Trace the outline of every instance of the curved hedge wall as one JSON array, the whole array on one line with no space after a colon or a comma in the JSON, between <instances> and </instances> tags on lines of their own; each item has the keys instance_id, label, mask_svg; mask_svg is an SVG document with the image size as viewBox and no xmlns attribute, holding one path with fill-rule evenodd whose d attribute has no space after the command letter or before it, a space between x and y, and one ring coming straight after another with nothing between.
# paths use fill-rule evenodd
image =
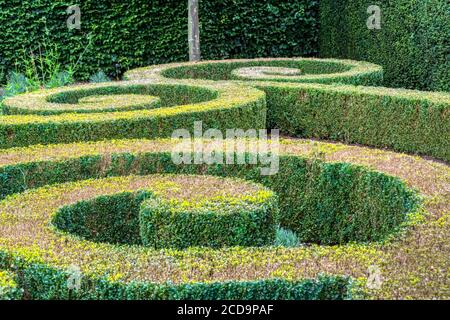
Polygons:
<instances>
[{"instance_id":1,"label":"curved hedge wall","mask_svg":"<svg viewBox=\"0 0 450 320\"><path fill-rule=\"evenodd\" d=\"M54 225L59 229L92 241L120 244L143 245L158 249L171 248L181 249L198 246L219 248L229 246L261 246L273 244L277 219L278 202L274 194L267 189L252 186L242 180L234 181L227 179L203 179L199 181L187 175L184 179L195 185L197 189L190 191L189 197L178 193L177 197L167 195L174 192L172 188L176 185L176 179L170 180L170 187L155 194L155 189L135 192L127 192L85 200L60 208L52 220ZM208 186L208 193L203 192L200 186ZM220 186L221 193L214 195L214 191ZM155 175L152 180L159 180Z\"/></svg>"},{"instance_id":2,"label":"curved hedge wall","mask_svg":"<svg viewBox=\"0 0 450 320\"><path fill-rule=\"evenodd\" d=\"M138 69L124 74L128 79L133 80L149 78L162 79L200 79L223 80L232 78L233 71L257 65L303 69L304 65L315 65L318 71L314 74L305 73L299 76L279 75L277 81L245 81L243 83L264 91L267 97L267 126L271 128L280 128L283 133L294 136L335 140L350 143L357 143L382 148L386 147L402 152L414 153L432 156L450 162L450 145L448 137L450 133L450 93L426 92L378 87L354 86L345 86L341 84L366 85L378 85L382 78L382 69L376 65L344 60L341 69L330 73L328 66L339 62L339 60L317 59L293 59L285 61L276 59L273 64L269 59L224 62L216 61L193 64L175 64ZM315 82L335 85L315 84ZM272 80L272 75L267 76Z\"/></svg>"},{"instance_id":3,"label":"curved hedge wall","mask_svg":"<svg viewBox=\"0 0 450 320\"><path fill-rule=\"evenodd\" d=\"M390 170L397 178L356 164L352 157L324 160L327 149L304 152L301 140L289 139L281 143L278 174L264 177L257 165L194 164L176 165L171 156L176 141L154 139L170 136L175 129L193 129L196 121L203 121L203 129L259 129L274 125L291 134L327 137L434 156L448 161L448 142L439 136L448 132L448 94L366 87L361 84L377 84L382 78L381 68L375 65L350 61L306 59L276 60L252 60L156 66L129 72L127 82L77 86L26 94L4 100L3 108L13 114L0 116L0 268L16 272L18 285L30 299L218 299L222 298L295 299L344 299L356 297L368 266L386 262L387 269L394 263L389 246L408 227L417 223L424 204L420 196L398 177L402 173ZM116 94L119 106L125 94L137 98L126 107L156 98L154 108L128 111L107 109ZM292 230L302 245L291 248L272 245L278 223L281 228ZM67 281L75 275L80 279L77 289L68 287ZM350 151L341 145L326 145L335 153ZM211 219L195 220L200 214L208 214ZM401 156L376 149L386 157ZM216 145L215 153L224 155L225 150ZM430 169L423 169L425 180L430 178ZM247 161L255 155L250 152L242 155ZM194 196L175 203L173 199L183 199L182 195ZM155 224L165 224L164 228L152 229ZM171 208L161 211L161 202ZM417 161L405 155L409 162Z\"/></svg>"},{"instance_id":4,"label":"curved hedge wall","mask_svg":"<svg viewBox=\"0 0 450 320\"><path fill-rule=\"evenodd\" d=\"M20 51L24 48L36 48L37 44L47 38L59 46L62 63L75 62L88 45L88 35L92 38L92 42L83 56L76 75L80 80L87 80L100 69L115 78L130 68L154 64L188 60L187 26L188 8L186 1L142 0L119 1L99 0L85 0L75 3L62 0L0 0L0 24L2 28L2 37L0 55L0 83L6 82L7 73L14 70L14 64L20 57ZM318 53L318 2L314 0L272 0L266 1L230 0L200 1L202 56L207 59L250 58L264 56L307 56ZM81 30L69 31L65 22L69 16L66 11L69 5L79 4L81 11Z\"/></svg>"},{"instance_id":5,"label":"curved hedge wall","mask_svg":"<svg viewBox=\"0 0 450 320\"><path fill-rule=\"evenodd\" d=\"M7 271L1 270L0 268L0 301L3 300L20 300L23 294L22 290L18 287L15 279L16 277L14 273Z\"/></svg>"},{"instance_id":6,"label":"curved hedge wall","mask_svg":"<svg viewBox=\"0 0 450 320\"><path fill-rule=\"evenodd\" d=\"M185 79L228 80L254 80L283 82L318 83L342 83L360 85L376 85L382 82L383 72L381 67L369 63L352 61L325 59L315 59L295 58L293 59L263 59L220 61L191 64L185 64L175 65L164 68L160 74L164 77L178 79ZM245 69L254 69L259 67L269 68L268 73L259 77L251 74L247 75L240 75L237 71ZM147 78L147 70L143 68L127 72L124 78L137 79L141 78L141 72ZM276 75L278 68L286 68L299 71L300 75L287 76L282 74ZM151 74L152 70L148 70ZM270 72L272 68L272 75Z\"/></svg>"},{"instance_id":7,"label":"curved hedge wall","mask_svg":"<svg viewBox=\"0 0 450 320\"><path fill-rule=\"evenodd\" d=\"M225 129L235 127L246 129L265 127L266 106L264 93L255 89L244 88L231 84L200 87L192 85L174 84L126 84L113 85L105 85L70 87L61 89L41 91L6 99L2 102L4 111L19 114L0 117L0 149L26 145L110 139L154 137L170 137L174 129L193 128L195 121L203 121L205 127ZM74 109L81 108L74 104L80 98L92 95L109 95L116 93L137 93L142 95L159 96L161 100L161 108L120 112L78 113L60 113L62 109L70 108ZM149 99L143 97L141 102ZM131 109L137 105L130 105ZM103 106L109 106L103 102Z\"/></svg>"},{"instance_id":8,"label":"curved hedge wall","mask_svg":"<svg viewBox=\"0 0 450 320\"><path fill-rule=\"evenodd\" d=\"M246 199L213 199L204 202L186 203L178 201L170 201L158 198L150 199L143 203L139 214L140 226L140 234L144 245L159 248L176 248L181 249L198 246L218 247L237 246L253 246L257 247L274 244L278 204L274 194L263 194L259 193L254 196L250 196Z\"/></svg>"},{"instance_id":9,"label":"curved hedge wall","mask_svg":"<svg viewBox=\"0 0 450 320\"><path fill-rule=\"evenodd\" d=\"M447 1L437 0L397 0L393 1L385 0L374 1L370 0L320 0L320 55L324 57L345 58L369 61L383 66L385 73L384 85L391 87L399 87L415 89L441 91L450 91L450 74L449 45L448 40L450 36L450 6ZM378 5L381 10L381 30L369 30L366 23L370 15L367 11L370 5Z\"/></svg>"}]
</instances>

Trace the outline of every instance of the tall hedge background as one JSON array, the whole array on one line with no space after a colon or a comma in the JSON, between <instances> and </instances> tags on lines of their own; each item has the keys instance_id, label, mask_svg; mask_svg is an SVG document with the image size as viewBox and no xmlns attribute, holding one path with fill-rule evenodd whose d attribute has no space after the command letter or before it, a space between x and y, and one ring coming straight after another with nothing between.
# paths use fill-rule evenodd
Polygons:
<instances>
[{"instance_id":1,"label":"tall hedge background","mask_svg":"<svg viewBox=\"0 0 450 320\"><path fill-rule=\"evenodd\" d=\"M446 0L320 0L320 9L321 28L320 35L320 48L321 56L326 57L348 58L373 62L384 66L386 86L399 87L439 91L450 91L450 2ZM365 24L369 16L366 9L371 5L378 5L381 9L381 30L369 30Z\"/></svg>"},{"instance_id":2,"label":"tall hedge background","mask_svg":"<svg viewBox=\"0 0 450 320\"><path fill-rule=\"evenodd\" d=\"M93 42L84 56L77 74L78 78L84 80L100 69L112 76L134 67L176 61L186 61L188 57L187 28L187 0L72 0L0 0L0 83L5 82L7 73L12 67L21 48L35 47L42 39L47 27L51 41L59 44L65 62L70 59L74 60L82 53L88 42L87 35L91 34ZM318 44L318 1L312 0L200 0L202 54L204 59L245 58L255 57L306 56L317 54ZM67 7L76 4L80 5L82 27L80 31L76 30L69 31L65 23L69 15L66 12Z\"/></svg>"},{"instance_id":3,"label":"tall hedge background","mask_svg":"<svg viewBox=\"0 0 450 320\"><path fill-rule=\"evenodd\" d=\"M450 91L450 3L446 0L214 0L200 0L202 53L204 59L308 56L320 54L325 57L348 58L373 62L382 65L385 70L385 86L428 90ZM0 0L0 84L5 82L7 73L11 70L21 48L35 47L44 36L45 28L49 30L51 40L59 44L65 62L76 59L88 44L87 35L92 34L92 44L84 56L77 75L82 81L100 69L114 77L133 67L188 59L187 34L187 0L79 0ZM82 13L82 31L69 31L66 26L67 17L66 8L76 2L80 5ZM382 30L369 30L366 25L368 5L380 5L382 12Z\"/></svg>"}]
</instances>

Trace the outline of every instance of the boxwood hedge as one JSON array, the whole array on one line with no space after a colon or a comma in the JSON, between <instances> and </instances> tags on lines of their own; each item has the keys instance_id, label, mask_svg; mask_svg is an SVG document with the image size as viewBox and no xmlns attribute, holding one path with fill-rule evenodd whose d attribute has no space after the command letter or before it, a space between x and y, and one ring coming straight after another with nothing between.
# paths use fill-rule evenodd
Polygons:
<instances>
[{"instance_id":1,"label":"boxwood hedge","mask_svg":"<svg viewBox=\"0 0 450 320\"><path fill-rule=\"evenodd\" d=\"M121 193L82 201L62 207L53 218L53 224L62 230L92 241L119 244L144 245L156 248L175 248L182 249L195 246L203 246L217 248L227 246L255 246L272 245L274 240L277 215L278 202L273 192L256 187L253 194L245 194L241 184L240 189L236 186L243 194L225 196L225 193L214 197L209 195L201 200L198 196L188 201L175 198L165 199L148 191ZM245 184L244 180L233 182L229 180L222 183Z\"/></svg>"},{"instance_id":2,"label":"boxwood hedge","mask_svg":"<svg viewBox=\"0 0 450 320\"><path fill-rule=\"evenodd\" d=\"M450 36L450 9L447 1L437 0L376 0L320 0L320 56L325 57L344 58L368 61L381 65L385 71L384 85L391 87L399 87L415 89L441 91L450 91L450 75L448 71L450 67L448 40ZM366 13L371 5L378 5L381 11L381 29L370 30L367 26L367 21L372 13Z\"/></svg>"},{"instance_id":3,"label":"boxwood hedge","mask_svg":"<svg viewBox=\"0 0 450 320\"><path fill-rule=\"evenodd\" d=\"M406 222L408 215L416 210L418 201L415 194L406 188L401 181L360 167L338 164L310 163L305 159L289 156L280 163L284 171L272 179L261 179L256 168L249 167L191 166L178 168L172 164L170 154L118 154L102 172L110 175L143 174L159 172L183 174L190 173L237 177L258 181L269 186L278 193L282 204L280 219L281 225L296 230L302 241L323 243L344 243L350 241L374 241L386 239ZM148 259L154 259L157 251L106 243L92 242L104 239L105 226L97 226L107 219L85 219L94 223L88 230L95 230L95 237L86 236L82 225L73 220L61 219L61 213L77 213L72 209L57 209L63 205L91 195L119 194L131 188L147 186L147 182L156 183L159 178L131 176L127 178L111 178L104 180L90 180L60 185L48 186L8 197L0 203L0 209L3 213L5 208L15 208L2 216L2 225L8 225L0 243L6 255L1 264L21 266L21 274L31 274L23 280L23 285L34 298L54 298L55 291L63 297L69 294L68 289L52 282L48 285L43 284L57 275L63 279L70 265L78 265L87 279L100 279L106 287L98 287L96 280L85 280L96 288L77 293L74 297L91 296L95 291L100 299L109 294L116 298L123 298L122 293L108 293L108 286L115 286L118 277L134 289L134 282L153 274L149 270ZM58 170L53 170L54 180L67 181L69 175L76 177L86 176L86 172L78 172L79 166L58 176ZM67 231L74 231L77 236L85 236L79 239L47 229L48 224L56 214L56 225ZM46 163L51 166L68 163L56 160L35 162L41 172L47 172ZM137 225L130 220L120 219L116 222L122 226L116 229L118 233ZM126 213L134 205L125 198L120 203ZM196 191L201 184L187 182L181 189L192 188ZM14 167L32 181L35 173ZM69 162L87 161L86 157L74 158ZM111 202L104 202L93 207L102 209ZM95 156L90 159L105 164L101 157ZM93 177L98 178L99 169L94 169ZM11 215L23 217L19 220L11 220ZM147 293L140 292L147 298L155 297ZM267 297L273 297L274 291L269 290ZM239 296L239 290L227 294ZM10 174L6 180L15 181ZM20 233L13 231L18 227L22 229ZM67 221L73 221L67 229ZM131 265L122 261L134 261ZM39 238L39 247L34 246ZM79 208L85 207L85 203L81 203ZM43 269L39 265L49 266ZM18 179L24 180L22 175Z\"/></svg>"},{"instance_id":4,"label":"boxwood hedge","mask_svg":"<svg viewBox=\"0 0 450 320\"><path fill-rule=\"evenodd\" d=\"M215 85L202 87L182 84L128 84L113 85L107 84L63 88L36 92L5 99L2 103L7 113L14 113L18 110L19 114L0 117L0 148L6 148L39 144L126 138L169 137L175 129L189 128L193 132L194 121L202 121L205 128L218 128L224 131L228 128L238 127L246 130L252 128L264 128L266 112L265 94L259 90L246 88L230 84ZM147 95L157 95L161 100L161 107L148 109L119 112L78 113L59 113L63 110L80 108L76 103L78 99L90 96L107 96L116 93ZM106 109L109 105L108 100L100 102L96 101L94 105L100 104ZM144 102L149 99L143 96L139 101ZM130 108L137 105L131 101Z\"/></svg>"},{"instance_id":5,"label":"boxwood hedge","mask_svg":"<svg viewBox=\"0 0 450 320\"><path fill-rule=\"evenodd\" d=\"M227 246L257 246L272 245L275 237L276 223L278 204L274 194L259 194L245 199L211 199L205 202L187 203L176 200L169 201L157 197L143 202L139 215L140 227L140 234L144 245L160 248L175 248L182 249L194 246L207 246L217 248Z\"/></svg>"},{"instance_id":6,"label":"boxwood hedge","mask_svg":"<svg viewBox=\"0 0 450 320\"><path fill-rule=\"evenodd\" d=\"M21 59L21 49L37 49L38 44L47 41L58 46L63 64L74 63L83 52L87 49L78 65L76 76L81 80L87 80L100 69L115 78L128 69L153 64L188 60L187 26L188 12L187 2L183 0L170 1L160 0L131 0L126 2L105 0L84 0L77 3L64 0L0 0L0 24L2 28L2 47L0 53L0 83L4 83L9 72L14 70L16 61ZM318 0L269 0L265 1L231 0L200 1L202 56L207 59L250 58L264 56L307 56L318 53ZM69 16L66 11L68 7L77 4L81 7L81 30L68 30L66 22Z\"/></svg>"},{"instance_id":7,"label":"boxwood hedge","mask_svg":"<svg viewBox=\"0 0 450 320\"><path fill-rule=\"evenodd\" d=\"M364 266L380 259L379 247L412 223L421 207L421 198L400 179L350 163L323 161L316 153L300 156L294 152L298 144L295 140L280 154L279 174L261 177L258 165L175 165L172 160L173 141L153 139L170 136L174 129L193 129L194 121L203 121L205 128L227 129L232 128L250 129L279 126L285 133L360 143L433 156L448 161L448 115L449 98L448 94L354 86L380 83L382 72L379 66L351 61L304 59L253 60L157 66L127 73L129 82L88 85L36 92L6 99L3 107L12 114L0 117L0 186L2 197L0 204L0 268L16 272L18 286L24 289L27 297L35 299L69 298L74 299L198 299L237 298L330 299L351 298L359 282L343 275L298 272L321 256L329 263L338 265L357 260ZM130 95L143 99L157 97L159 105L154 108L130 111L104 110L87 114L80 112L80 103L108 105L113 96ZM242 188L258 182L270 201L259 202L250 198L231 203L208 193L232 186L236 194L247 195ZM275 223L296 233L300 241L309 245L291 248L269 246L275 233ZM220 204L211 211L210 202L192 201L183 212L183 205L158 197L166 192L174 194L207 194ZM72 266L81 278L77 290L67 286L67 281L74 276ZM167 216L168 210L161 211L161 204L172 207L174 216L185 212L186 221ZM219 246L214 237L204 237L203 230L212 230L225 247ZM211 223L196 219L205 209L211 217ZM232 178L251 181L234 185L222 182ZM231 236L229 219L232 215L237 232ZM150 226L158 223L168 227L154 231ZM250 227L263 232L257 235L244 229ZM279 213L274 214L275 206L272 201L276 195ZM355 252L356 257L347 257L347 251ZM140 138L133 140L114 140L120 138ZM211 188L213 181L222 181Z\"/></svg>"},{"instance_id":8,"label":"boxwood hedge","mask_svg":"<svg viewBox=\"0 0 450 320\"><path fill-rule=\"evenodd\" d=\"M15 274L9 271L0 270L0 300L18 300L22 298L23 291L18 286L15 279L16 278Z\"/></svg>"}]
</instances>

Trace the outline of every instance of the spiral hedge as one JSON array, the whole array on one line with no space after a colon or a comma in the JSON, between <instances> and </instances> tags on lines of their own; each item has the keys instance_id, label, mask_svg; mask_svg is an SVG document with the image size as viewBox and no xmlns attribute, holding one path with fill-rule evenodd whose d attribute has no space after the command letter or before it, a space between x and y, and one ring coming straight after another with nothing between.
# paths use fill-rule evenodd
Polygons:
<instances>
[{"instance_id":1,"label":"spiral hedge","mask_svg":"<svg viewBox=\"0 0 450 320\"><path fill-rule=\"evenodd\" d=\"M75 86L29 93L4 100L0 120L0 269L12 272L21 296L28 299L348 299L356 297L446 297L445 266L448 246L449 170L447 165L411 155L347 145L286 138L281 141L278 174L264 177L256 164L175 164L170 155L177 142L166 139L177 129L193 130L196 121L202 121L204 129L215 128L224 132L231 128L249 129L278 128L288 135L337 140L429 156L449 161L449 94L434 93L362 86L378 84L382 78L381 67L363 62L298 58L221 61L157 66L130 71L125 82ZM273 246L277 226L294 231L302 245L294 248ZM367 270L373 264L382 268L387 278L382 289L373 291L366 288ZM235 151L212 143L215 152L223 155ZM410 259L409 269L398 266L405 259ZM240 155L249 159L254 155L250 152Z\"/></svg>"}]
</instances>

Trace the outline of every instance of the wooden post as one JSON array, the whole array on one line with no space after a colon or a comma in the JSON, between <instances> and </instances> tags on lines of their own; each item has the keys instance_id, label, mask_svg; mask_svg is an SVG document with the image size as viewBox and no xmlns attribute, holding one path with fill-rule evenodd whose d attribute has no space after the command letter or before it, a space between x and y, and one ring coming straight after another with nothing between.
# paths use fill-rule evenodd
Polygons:
<instances>
[{"instance_id":1,"label":"wooden post","mask_svg":"<svg viewBox=\"0 0 450 320\"><path fill-rule=\"evenodd\" d=\"M189 53L189 61L198 61L201 59L200 44L199 16L199 0L188 0L188 8L189 14L188 12L189 17L188 22L188 31Z\"/></svg>"}]
</instances>

